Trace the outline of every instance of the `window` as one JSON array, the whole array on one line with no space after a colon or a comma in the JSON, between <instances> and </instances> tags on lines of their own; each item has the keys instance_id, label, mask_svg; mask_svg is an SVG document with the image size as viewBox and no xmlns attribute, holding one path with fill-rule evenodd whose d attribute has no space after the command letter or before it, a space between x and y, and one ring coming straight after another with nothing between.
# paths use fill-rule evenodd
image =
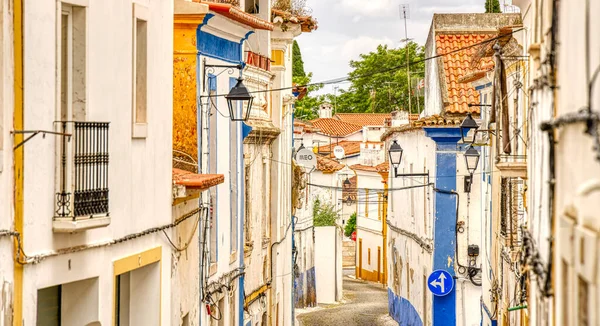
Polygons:
<instances>
[{"instance_id":1,"label":"window","mask_svg":"<svg viewBox=\"0 0 600 326\"><path fill-rule=\"evenodd\" d=\"M217 100L215 96L217 93L217 81L215 76L209 74L209 95L211 95L209 109L207 113L208 117L208 174L216 174L218 170L217 149ZM217 240L218 228L218 214L217 210L218 204L218 196L215 187L210 187L209 191L210 242L210 263L216 263L218 259L218 244Z\"/></svg>"},{"instance_id":2,"label":"window","mask_svg":"<svg viewBox=\"0 0 600 326\"><path fill-rule=\"evenodd\" d=\"M263 214L262 229L263 243L267 243L270 236L270 202L267 194L270 194L270 181L269 166L266 160L263 163L263 189L264 193L263 200Z\"/></svg>"},{"instance_id":3,"label":"window","mask_svg":"<svg viewBox=\"0 0 600 326\"><path fill-rule=\"evenodd\" d=\"M84 121L86 116L87 94L87 24L86 11L87 1L79 0L72 0L72 1L60 3L60 19L58 19L57 58L58 86L60 103L58 104L60 120L65 121L71 120L76 121Z\"/></svg>"},{"instance_id":4,"label":"window","mask_svg":"<svg viewBox=\"0 0 600 326\"><path fill-rule=\"evenodd\" d=\"M580 276L578 279L578 305L579 309L578 314L578 325L582 326L586 326L590 325L590 318L591 314L589 308L588 309L590 298L589 293L588 282Z\"/></svg>"},{"instance_id":5,"label":"window","mask_svg":"<svg viewBox=\"0 0 600 326\"><path fill-rule=\"evenodd\" d=\"M133 117L132 136L135 138L145 138L147 134L147 92L148 50L148 9L138 4L134 3L133 8L133 75L132 79L133 83Z\"/></svg>"}]
</instances>

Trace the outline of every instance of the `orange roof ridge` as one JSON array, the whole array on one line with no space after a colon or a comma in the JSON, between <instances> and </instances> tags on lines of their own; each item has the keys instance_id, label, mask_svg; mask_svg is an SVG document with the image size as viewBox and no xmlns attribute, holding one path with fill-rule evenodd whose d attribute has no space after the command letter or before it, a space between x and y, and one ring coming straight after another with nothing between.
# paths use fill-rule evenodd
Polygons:
<instances>
[{"instance_id":1,"label":"orange roof ridge","mask_svg":"<svg viewBox=\"0 0 600 326\"><path fill-rule=\"evenodd\" d=\"M231 4L225 3L218 3L209 1L199 0L194 0L192 1L208 5L210 10L216 12L233 20L254 28L259 29L268 30L272 31L274 29L274 25L270 22L248 13L242 10L238 7Z\"/></svg>"},{"instance_id":2,"label":"orange roof ridge","mask_svg":"<svg viewBox=\"0 0 600 326\"><path fill-rule=\"evenodd\" d=\"M211 187L215 186L224 182L224 174L198 174L176 168L172 168L172 176L173 184L178 185L184 186L192 188L207 189Z\"/></svg>"}]
</instances>

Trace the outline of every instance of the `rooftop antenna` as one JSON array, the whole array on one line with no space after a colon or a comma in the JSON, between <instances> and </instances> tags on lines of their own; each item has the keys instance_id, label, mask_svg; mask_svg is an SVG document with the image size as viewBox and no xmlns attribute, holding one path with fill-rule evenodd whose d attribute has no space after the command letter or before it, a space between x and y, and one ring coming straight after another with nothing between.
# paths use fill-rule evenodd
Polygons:
<instances>
[{"instance_id":1,"label":"rooftop antenna","mask_svg":"<svg viewBox=\"0 0 600 326\"><path fill-rule=\"evenodd\" d=\"M401 17L404 19L405 34L405 38L400 42L405 42L406 60L407 79L408 83L408 103L409 113L412 113L411 102L411 83L410 79L409 58L409 53L408 42L412 40L408 38L407 25L407 21L410 17L409 4L400 4L399 8Z\"/></svg>"}]
</instances>

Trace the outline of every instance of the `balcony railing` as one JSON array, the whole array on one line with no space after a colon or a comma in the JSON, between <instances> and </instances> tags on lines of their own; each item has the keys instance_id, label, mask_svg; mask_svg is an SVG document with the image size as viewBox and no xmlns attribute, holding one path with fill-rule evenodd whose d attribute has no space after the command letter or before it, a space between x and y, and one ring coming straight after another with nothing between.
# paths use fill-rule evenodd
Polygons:
<instances>
[{"instance_id":1,"label":"balcony railing","mask_svg":"<svg viewBox=\"0 0 600 326\"><path fill-rule=\"evenodd\" d=\"M247 51L247 57L246 62L247 64L267 71L271 71L271 59L265 56L255 53L251 51Z\"/></svg>"},{"instance_id":2,"label":"balcony railing","mask_svg":"<svg viewBox=\"0 0 600 326\"><path fill-rule=\"evenodd\" d=\"M108 145L109 123L103 122L60 122L61 132L72 134L72 139L63 136L59 148L59 171L58 190L56 196L56 218L71 218L75 221L79 218L91 218L99 216L108 216L109 212L108 166L109 160Z\"/></svg>"}]
</instances>

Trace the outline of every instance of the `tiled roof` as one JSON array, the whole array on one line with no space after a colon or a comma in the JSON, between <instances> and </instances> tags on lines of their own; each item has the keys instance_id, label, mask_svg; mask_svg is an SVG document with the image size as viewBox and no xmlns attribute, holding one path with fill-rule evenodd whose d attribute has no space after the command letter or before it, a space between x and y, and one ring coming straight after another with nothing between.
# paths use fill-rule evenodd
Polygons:
<instances>
[{"instance_id":1,"label":"tiled roof","mask_svg":"<svg viewBox=\"0 0 600 326\"><path fill-rule=\"evenodd\" d=\"M209 1L197 0L192 1L208 5L210 10L218 13L228 18L251 27L257 29L268 30L272 31L274 26L271 22L261 19L254 15L247 13L238 7L231 4L225 3L218 3Z\"/></svg>"},{"instance_id":2,"label":"tiled roof","mask_svg":"<svg viewBox=\"0 0 600 326\"><path fill-rule=\"evenodd\" d=\"M443 95L445 108L445 113L465 113L470 112L479 113L479 107L468 108L467 104L472 103L479 103L479 94L470 83L460 83L459 79L467 74L471 69L476 70L471 65L473 56L477 48L473 47L443 56L444 83L446 91ZM439 32L436 36L436 46L438 55L452 52L465 47L474 45L492 37L496 36L496 34L486 33L449 33ZM492 59L490 58L483 58L479 63L480 67L488 65Z\"/></svg>"},{"instance_id":3,"label":"tiled roof","mask_svg":"<svg viewBox=\"0 0 600 326\"><path fill-rule=\"evenodd\" d=\"M350 123L361 126L385 126L385 120L391 118L391 113L338 113L333 117L342 121Z\"/></svg>"},{"instance_id":4,"label":"tiled roof","mask_svg":"<svg viewBox=\"0 0 600 326\"><path fill-rule=\"evenodd\" d=\"M312 125L320 130L321 133L332 136L347 136L356 132L362 130L362 126L346 122L333 118L319 118L311 121Z\"/></svg>"},{"instance_id":5,"label":"tiled roof","mask_svg":"<svg viewBox=\"0 0 600 326\"><path fill-rule=\"evenodd\" d=\"M383 141L393 134L393 133L402 132L420 129L424 127L432 127L455 126L460 126L464 118L460 116L447 116L433 115L431 116L424 117L416 121L413 121L409 124L396 127L389 128L382 134L381 139Z\"/></svg>"},{"instance_id":6,"label":"tiled roof","mask_svg":"<svg viewBox=\"0 0 600 326\"><path fill-rule=\"evenodd\" d=\"M344 165L337 162L337 161L321 156L317 155L317 170L318 170L322 172L329 172L329 173L338 171L345 167L344 166Z\"/></svg>"},{"instance_id":7,"label":"tiled roof","mask_svg":"<svg viewBox=\"0 0 600 326\"><path fill-rule=\"evenodd\" d=\"M173 184L180 185L191 188L202 189L207 189L211 187L215 186L224 182L224 174L198 174L175 168L172 168L172 174Z\"/></svg>"},{"instance_id":8,"label":"tiled roof","mask_svg":"<svg viewBox=\"0 0 600 326\"><path fill-rule=\"evenodd\" d=\"M387 173L389 170L389 162L386 161L381 163L376 166L366 166L368 165L357 164L350 166L351 169L369 172L374 172Z\"/></svg>"},{"instance_id":9,"label":"tiled roof","mask_svg":"<svg viewBox=\"0 0 600 326\"><path fill-rule=\"evenodd\" d=\"M321 146L318 147L318 153L333 158L334 156L333 152L333 148L338 145L344 148L345 154L346 156L358 154L360 153L360 146L363 142L361 141L350 141L342 140L337 143L333 143ZM378 142L364 142L365 146L366 145L371 144L375 145L376 144L382 145L384 143Z\"/></svg>"}]
</instances>

